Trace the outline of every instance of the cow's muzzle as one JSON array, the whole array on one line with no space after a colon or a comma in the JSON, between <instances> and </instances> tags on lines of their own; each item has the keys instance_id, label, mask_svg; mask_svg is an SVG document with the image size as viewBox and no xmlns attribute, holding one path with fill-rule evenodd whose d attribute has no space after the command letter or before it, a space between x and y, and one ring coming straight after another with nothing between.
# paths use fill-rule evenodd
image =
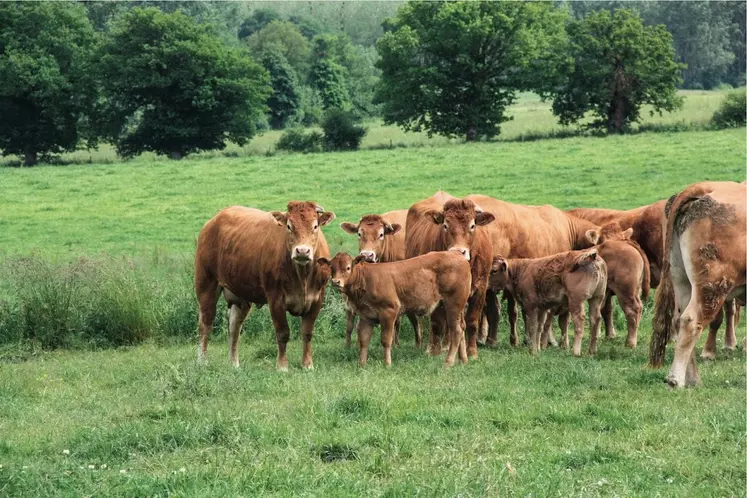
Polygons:
<instances>
[{"instance_id":1,"label":"cow's muzzle","mask_svg":"<svg viewBox=\"0 0 747 498\"><path fill-rule=\"evenodd\" d=\"M310 246L304 245L294 246L292 253L292 258L295 262L299 264L305 265L313 260L313 250Z\"/></svg>"},{"instance_id":2,"label":"cow's muzzle","mask_svg":"<svg viewBox=\"0 0 747 498\"><path fill-rule=\"evenodd\" d=\"M377 259L376 254L374 251L362 250L364 251L360 251L360 256L364 257L366 262L372 263L376 263Z\"/></svg>"}]
</instances>

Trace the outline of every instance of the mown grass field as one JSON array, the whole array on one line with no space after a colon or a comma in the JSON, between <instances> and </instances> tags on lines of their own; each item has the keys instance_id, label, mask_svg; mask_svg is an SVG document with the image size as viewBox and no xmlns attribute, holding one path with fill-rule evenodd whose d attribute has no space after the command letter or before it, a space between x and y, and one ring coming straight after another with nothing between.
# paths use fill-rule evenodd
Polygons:
<instances>
[{"instance_id":1,"label":"mown grass field","mask_svg":"<svg viewBox=\"0 0 747 498\"><path fill-rule=\"evenodd\" d=\"M28 344L12 346L21 352L0 357L0 496L615 496L745 496L746 381L744 351L719 352L717 362L701 363L702 387L672 393L662 382L666 373L645 368L652 309L645 309L638 350L624 349L624 338L602 341L598 356L575 358L560 350L549 350L532 359L524 348L509 348L504 324L498 350L480 350L480 359L445 372L441 358L428 358L413 346L410 328L406 326L391 369L383 368L381 347L374 346L366 370L357 368L357 350L343 347L344 315L339 297L330 293L315 334L314 372L301 371L297 322L289 345L290 373L276 374L274 336L265 308L251 314L240 343L240 370L230 368L222 326L210 341L208 367L196 367L194 305L185 314L180 340L152 339L134 348L29 353ZM64 262L80 257L126 259L120 273L146 276L147 283L132 286L149 299L130 301L126 279L114 296L147 308L156 324L160 305L177 294L189 297L189 281L184 276L200 225L221 208L234 203L280 210L289 199L314 199L339 216L325 231L333 251L354 248L354 240L339 229L337 222L357 219L361 214L405 207L441 188L457 195L478 192L521 203L630 208L667 197L687 184L706 179L745 180L745 129L725 131L643 134L621 137L468 144L349 153L163 161L0 170L0 249L10 263L19 255ZM14 306L23 283L0 271L0 298ZM56 301L25 312L47 316Z\"/></svg>"}]
</instances>

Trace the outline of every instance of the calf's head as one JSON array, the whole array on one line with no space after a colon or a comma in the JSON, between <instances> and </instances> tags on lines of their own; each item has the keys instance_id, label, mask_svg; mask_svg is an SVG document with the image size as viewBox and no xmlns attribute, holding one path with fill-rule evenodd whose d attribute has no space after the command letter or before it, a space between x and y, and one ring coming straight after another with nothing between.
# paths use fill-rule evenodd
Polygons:
<instances>
[{"instance_id":1,"label":"calf's head","mask_svg":"<svg viewBox=\"0 0 747 498\"><path fill-rule=\"evenodd\" d=\"M441 226L445 243L447 250L459 252L469 261L471 257L470 250L474 242L476 227L487 225L495 219L493 214L484 212L470 200L461 200L457 199L446 202L442 211L431 210L426 213L435 223Z\"/></svg>"},{"instance_id":2,"label":"calf's head","mask_svg":"<svg viewBox=\"0 0 747 498\"><path fill-rule=\"evenodd\" d=\"M633 228L629 228L626 230L622 230L621 226L616 222L611 222L599 229L587 230L586 235L587 238L592 245L600 244L608 240L631 240L633 232Z\"/></svg>"},{"instance_id":3,"label":"calf's head","mask_svg":"<svg viewBox=\"0 0 747 498\"><path fill-rule=\"evenodd\" d=\"M354 259L348 254L344 252L338 252L330 262L331 272L331 281L334 287L341 289L344 287L352 272L353 266L364 259L361 255Z\"/></svg>"},{"instance_id":4,"label":"calf's head","mask_svg":"<svg viewBox=\"0 0 747 498\"><path fill-rule=\"evenodd\" d=\"M290 201L287 207L287 212L274 212L270 213L279 226L284 226L286 231L286 246L291 255L292 260L298 265L306 265L314 260L314 249L317 244L321 227L331 222L335 218L335 214L331 212L324 212L323 208L315 203L309 202Z\"/></svg>"},{"instance_id":5,"label":"calf's head","mask_svg":"<svg viewBox=\"0 0 747 498\"><path fill-rule=\"evenodd\" d=\"M386 238L398 233L402 228L400 224L392 224L379 215L366 215L356 224L345 222L341 224L341 228L346 232L350 234L357 234L359 240L358 244L359 254L364 257L365 261L373 263L377 262L380 258L384 249Z\"/></svg>"},{"instance_id":6,"label":"calf's head","mask_svg":"<svg viewBox=\"0 0 747 498\"><path fill-rule=\"evenodd\" d=\"M500 254L493 259L490 273L489 284L490 289L494 291L499 291L508 289L509 282L508 263Z\"/></svg>"}]
</instances>

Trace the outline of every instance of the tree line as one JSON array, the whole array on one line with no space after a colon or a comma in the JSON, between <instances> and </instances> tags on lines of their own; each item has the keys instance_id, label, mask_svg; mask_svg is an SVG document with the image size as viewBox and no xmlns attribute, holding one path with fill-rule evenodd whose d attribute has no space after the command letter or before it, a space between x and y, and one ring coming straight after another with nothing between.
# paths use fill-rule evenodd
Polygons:
<instances>
[{"instance_id":1,"label":"tree line","mask_svg":"<svg viewBox=\"0 0 747 498\"><path fill-rule=\"evenodd\" d=\"M562 124L578 123L610 132L623 132L638 120L641 106L649 103L656 112L675 110L681 103L674 90L686 82L706 88L725 81L743 84L744 66L733 53L744 48L731 36L744 29L744 2L723 2L717 7L708 2L635 2L636 9L627 8L631 2L367 2L282 2L270 4L255 2L0 2L0 147L4 155L21 155L29 166L41 157L109 141L123 158L149 151L176 159L197 151L224 148L228 140L243 145L261 130L320 124L327 115L339 130L361 133L339 119L379 116L402 127L471 140L496 136L518 91L533 90L552 102L552 109ZM677 30L709 40L712 44L678 43ZM672 5L682 3L690 15L679 15ZM706 58L700 53L707 45L712 52ZM691 66L679 62L684 52ZM667 25L648 22L655 18Z\"/></svg>"}]
</instances>

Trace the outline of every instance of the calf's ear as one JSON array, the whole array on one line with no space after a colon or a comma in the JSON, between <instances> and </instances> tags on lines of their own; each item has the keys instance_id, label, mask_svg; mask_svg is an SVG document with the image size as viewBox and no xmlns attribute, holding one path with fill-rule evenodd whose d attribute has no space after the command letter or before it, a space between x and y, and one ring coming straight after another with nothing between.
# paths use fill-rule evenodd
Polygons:
<instances>
[{"instance_id":1,"label":"calf's ear","mask_svg":"<svg viewBox=\"0 0 747 498\"><path fill-rule=\"evenodd\" d=\"M491 273L495 273L501 271L505 271L507 268L507 262L502 256L498 255L493 260L491 268Z\"/></svg>"},{"instance_id":2,"label":"calf's ear","mask_svg":"<svg viewBox=\"0 0 747 498\"><path fill-rule=\"evenodd\" d=\"M401 230L402 226L399 224L394 223L396 224L386 224L385 227L385 234L392 235L396 234L397 233Z\"/></svg>"},{"instance_id":3,"label":"calf's ear","mask_svg":"<svg viewBox=\"0 0 747 498\"><path fill-rule=\"evenodd\" d=\"M633 229L632 227L622 232L622 238L625 240L630 240L632 237L633 233Z\"/></svg>"},{"instance_id":4,"label":"calf's ear","mask_svg":"<svg viewBox=\"0 0 747 498\"><path fill-rule=\"evenodd\" d=\"M336 215L332 212L324 212L319 215L318 220L320 226L324 226L328 224L335 219Z\"/></svg>"},{"instance_id":5,"label":"calf's ear","mask_svg":"<svg viewBox=\"0 0 747 498\"><path fill-rule=\"evenodd\" d=\"M358 230L358 225L348 222L344 222L340 225L342 229L342 230L350 234L357 234Z\"/></svg>"},{"instance_id":6,"label":"calf's ear","mask_svg":"<svg viewBox=\"0 0 747 498\"><path fill-rule=\"evenodd\" d=\"M491 213L487 212L478 212L476 214L475 221L476 225L483 226L488 224L495 220L495 216Z\"/></svg>"},{"instance_id":7,"label":"calf's ear","mask_svg":"<svg viewBox=\"0 0 747 498\"><path fill-rule=\"evenodd\" d=\"M588 241L591 245L595 245L599 243L600 235L599 231L595 229L591 229L586 231L585 235Z\"/></svg>"},{"instance_id":8,"label":"calf's ear","mask_svg":"<svg viewBox=\"0 0 747 498\"><path fill-rule=\"evenodd\" d=\"M429 217L433 220L435 224L441 224L445 221L444 220L443 212L432 210L428 210L424 215Z\"/></svg>"},{"instance_id":9,"label":"calf's ear","mask_svg":"<svg viewBox=\"0 0 747 498\"><path fill-rule=\"evenodd\" d=\"M354 266L364 261L365 261L366 257L362 256L363 255L358 255L357 257L353 259L352 266Z\"/></svg>"},{"instance_id":10,"label":"calf's ear","mask_svg":"<svg viewBox=\"0 0 747 498\"><path fill-rule=\"evenodd\" d=\"M278 225L280 226L284 226L286 224L287 220L286 214L282 212L275 211L270 213L270 214Z\"/></svg>"}]
</instances>

